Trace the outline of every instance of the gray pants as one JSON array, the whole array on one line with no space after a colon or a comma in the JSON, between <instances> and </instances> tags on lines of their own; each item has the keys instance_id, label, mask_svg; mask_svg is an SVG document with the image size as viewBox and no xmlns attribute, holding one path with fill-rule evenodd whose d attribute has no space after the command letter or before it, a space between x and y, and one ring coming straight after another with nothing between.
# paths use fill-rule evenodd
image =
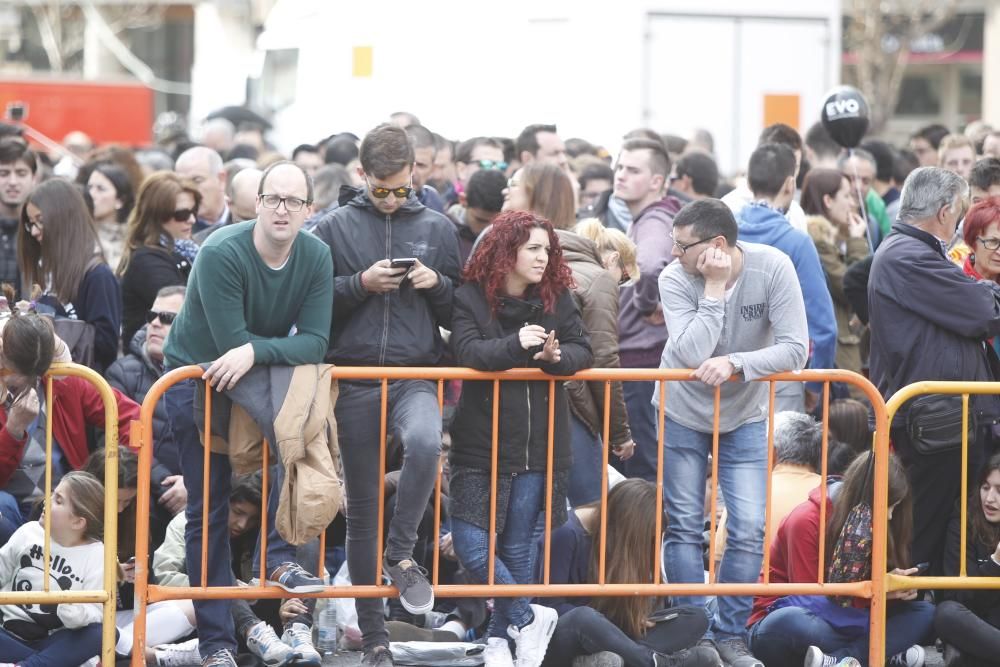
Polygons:
<instances>
[{"instance_id":1,"label":"gray pants","mask_svg":"<svg viewBox=\"0 0 1000 667\"><path fill-rule=\"evenodd\" d=\"M347 558L352 584L375 585L376 565L383 555L377 553L377 519L383 499L378 497L379 467L381 385L341 382L336 408L339 442L343 462L347 501ZM434 487L441 448L441 420L435 383L422 380L408 380L389 383L387 409L387 434L392 434L403 447L404 459L396 493L396 508L388 527L385 557L395 561L411 558L418 527ZM356 599L359 624L365 648L388 644L381 599Z\"/></svg>"}]
</instances>

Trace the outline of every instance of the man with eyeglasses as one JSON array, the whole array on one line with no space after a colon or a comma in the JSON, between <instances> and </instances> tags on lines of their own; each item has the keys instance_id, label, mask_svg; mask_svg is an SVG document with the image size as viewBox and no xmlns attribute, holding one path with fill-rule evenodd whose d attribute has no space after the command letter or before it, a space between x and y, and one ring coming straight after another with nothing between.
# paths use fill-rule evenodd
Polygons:
<instances>
[{"instance_id":1,"label":"man with eyeglasses","mask_svg":"<svg viewBox=\"0 0 1000 667\"><path fill-rule=\"evenodd\" d=\"M341 196L340 206L317 224L314 233L328 245L335 269L334 322L328 359L339 366L436 366L445 351L439 328L450 328L453 289L459 278L458 247L452 225L444 216L423 206L412 193L414 149L404 130L388 123L372 129L361 143L359 172L367 187ZM435 483L441 447L442 426L435 382L407 379L388 384L386 429L402 447L403 462L384 554L377 553L377 527L382 498L378 497L381 399L381 383L368 381L341 381L336 413L348 508L347 554L353 584L376 585L376 563L384 558L383 570L399 590L401 605L411 614L425 614L433 609L434 599L424 568L412 560L417 533ZM357 599L356 604L364 648L363 666L392 665L381 599Z\"/></svg>"},{"instance_id":2,"label":"man with eyeglasses","mask_svg":"<svg viewBox=\"0 0 1000 667\"><path fill-rule=\"evenodd\" d=\"M802 369L808 354L808 333L802 294L791 260L776 248L737 240L739 229L730 208L719 200L705 198L686 205L673 219L674 261L659 275L659 288L669 338L663 350L660 368L694 368L690 381L670 383L666 395L664 429L664 501L668 517L664 561L670 583L700 583L704 581L702 546L706 471L713 444L714 396L720 386L718 481L728 511L727 546L717 573L719 583L751 583L757 581L762 564L768 465L767 440L768 384L750 381L775 373ZM719 596L717 613L709 618L711 625L704 641L717 650L724 662L732 667L764 667L748 650L744 634L751 607L751 597ZM704 607L704 597L678 596L673 603ZM736 375L742 382L727 382Z\"/></svg>"},{"instance_id":3,"label":"man with eyeglasses","mask_svg":"<svg viewBox=\"0 0 1000 667\"><path fill-rule=\"evenodd\" d=\"M270 165L261 177L257 201L257 219L225 226L204 241L189 278L186 300L174 322L165 347L166 366L171 369L194 364L210 364L202 377L217 392L232 389L253 366L318 364L323 361L329 338L333 299L333 271L327 246L300 228L311 211L314 186L302 168L287 160ZM232 584L227 518L231 471L228 454L211 452L210 472L203 469L204 452L195 419L195 393L205 386L190 380L173 385L165 396L166 412L179 451L180 465L188 490L187 522L185 532L187 570L192 581L201 580L201 539L208 539L208 586L224 586ZM277 464L268 501L267 583L298 594L321 590L324 582L297 564L294 549L277 533L275 517L284 471ZM236 638L230 600L199 600L194 602L203 666L235 667ZM285 628L285 642L301 653L315 655L307 625L293 621ZM208 531L202 535L202 506L208 501L211 508ZM206 474L211 498L201 497Z\"/></svg>"}]
</instances>

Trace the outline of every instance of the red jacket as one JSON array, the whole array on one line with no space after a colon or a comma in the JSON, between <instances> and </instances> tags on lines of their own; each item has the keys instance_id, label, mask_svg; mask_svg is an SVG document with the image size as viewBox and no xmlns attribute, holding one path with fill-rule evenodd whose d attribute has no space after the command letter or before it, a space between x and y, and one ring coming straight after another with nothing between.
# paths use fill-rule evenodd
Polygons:
<instances>
[{"instance_id":1,"label":"red jacket","mask_svg":"<svg viewBox=\"0 0 1000 667\"><path fill-rule=\"evenodd\" d=\"M46 410L52 414L53 436L71 469L80 469L90 452L88 448L86 429L87 424L103 428L105 419L104 404L100 394L90 382L78 377L67 377L53 381L53 406ZM6 428L7 414L5 409L0 405L0 488L6 485L21 461L27 438L19 440L12 437ZM140 406L117 390L112 389L118 404L119 443L129 447L129 421L139 420ZM44 421L38 426L44 429Z\"/></svg>"},{"instance_id":2,"label":"red jacket","mask_svg":"<svg viewBox=\"0 0 1000 667\"><path fill-rule=\"evenodd\" d=\"M820 487L818 487L809 493L809 499L796 507L783 521L777 531L770 550L770 583L817 583L819 560ZM777 600L779 596L755 596L747 627L752 626L767 615L769 607ZM828 523L833 512L833 507L828 492L826 517Z\"/></svg>"}]
</instances>

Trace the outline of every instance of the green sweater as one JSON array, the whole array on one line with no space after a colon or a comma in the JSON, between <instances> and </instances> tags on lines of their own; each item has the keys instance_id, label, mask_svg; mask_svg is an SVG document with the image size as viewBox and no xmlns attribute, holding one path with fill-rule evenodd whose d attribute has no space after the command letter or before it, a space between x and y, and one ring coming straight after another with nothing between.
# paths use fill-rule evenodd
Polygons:
<instances>
[{"instance_id":1,"label":"green sweater","mask_svg":"<svg viewBox=\"0 0 1000 667\"><path fill-rule=\"evenodd\" d=\"M173 324L165 346L165 356L170 367L212 362L230 350L251 342L255 364L276 365L295 365L321 363L327 350L333 306L333 270L329 248L313 235L299 231L286 264L280 270L268 267L255 249L253 239L254 220L227 226L210 236L201 248L191 273L184 305ZM296 335L288 335L294 325Z\"/></svg>"}]
</instances>

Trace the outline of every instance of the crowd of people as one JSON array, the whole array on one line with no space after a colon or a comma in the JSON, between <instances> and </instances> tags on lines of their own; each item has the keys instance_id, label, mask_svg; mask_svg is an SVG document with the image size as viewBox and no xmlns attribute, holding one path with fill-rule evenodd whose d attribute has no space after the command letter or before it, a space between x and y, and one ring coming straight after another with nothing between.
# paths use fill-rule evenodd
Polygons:
<instances>
[{"instance_id":1,"label":"crowd of people","mask_svg":"<svg viewBox=\"0 0 1000 667\"><path fill-rule=\"evenodd\" d=\"M853 581L866 576L850 563L870 562L856 510L873 502L873 461L868 399L857 385L833 383L825 408L821 383L779 382L770 426L767 375L806 368L865 372L885 398L916 380L997 380L1000 372L1000 133L979 122L959 134L937 125L922 128L903 149L872 138L846 151L817 123L804 134L783 124L765 127L741 177L721 176L708 132L687 139L640 128L625 134L616 155L584 139L561 139L556 125L529 125L515 138L480 136L453 143L400 112L361 137L341 132L282 156L258 128L211 120L197 142L175 134L150 147L95 146L80 132L67 137L67 154L36 152L13 126L0 126L0 356L5 372L0 435L0 588L39 591L43 586L43 510L51 513L52 588L67 591L101 587L105 408L96 388L77 378L58 379L48 405L42 380L53 361L76 361L101 372L112 387L119 415L117 656L133 652L137 466L126 428L154 383L170 369L200 364L204 380L175 383L155 408L149 552L150 581L164 586L252 584L258 575L289 593L284 601L172 600L149 605L146 638L148 664L232 666L239 656L266 665L321 665L313 637L317 593L336 576L373 586L381 572L398 590L398 598L354 600L357 628L345 636L367 667L394 665L390 641L480 642L487 667L842 666L867 665L869 609L864 600L821 596L436 599L427 574L438 544L441 583L598 583L701 583L710 564L719 583ZM962 470L961 422L949 397L912 400L891 425L889 565L897 576L1000 574L1000 461L994 454L1000 405L994 396L972 397L967 468ZM921 667L939 638L949 665L995 664L1000 651L1000 602L995 591L913 591L890 593L886 661L895 667ZM101 641L99 604L0 606L0 665L76 665L96 660ZM415 379L387 383L368 380L329 382L320 365L387 367L459 366L488 371L530 367L559 378L590 368L693 369L687 382L652 382L523 381L447 383L441 413L436 381ZM272 450L266 487L242 427L254 422ZM46 504L46 420L52 417L52 499ZM663 540L654 559L658 479L663 482ZM320 462L315 479L285 469L303 456ZM718 462L711 462L715 391L720 391ZM720 489L719 518L706 507L706 479ZM380 416L386 410L387 470L380 469ZM317 499L288 490L314 483L330 493ZM959 510L963 474L969 483L967 527ZM434 488L443 463L441 517L435 517ZM208 434L204 420L209 390L217 395ZM768 426L774 428L775 466L768 470ZM266 508L266 553L261 553L262 506Z\"/></svg>"}]
</instances>

